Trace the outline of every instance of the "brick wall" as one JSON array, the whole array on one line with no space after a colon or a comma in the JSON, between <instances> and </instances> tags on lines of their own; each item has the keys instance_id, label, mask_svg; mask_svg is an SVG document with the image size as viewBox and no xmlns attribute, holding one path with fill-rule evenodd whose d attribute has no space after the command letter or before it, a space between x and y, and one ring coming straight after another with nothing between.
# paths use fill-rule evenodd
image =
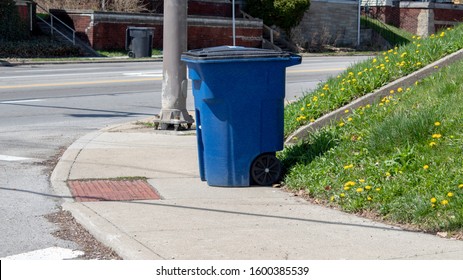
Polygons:
<instances>
[{"instance_id":1,"label":"brick wall","mask_svg":"<svg viewBox=\"0 0 463 280\"><path fill-rule=\"evenodd\" d=\"M354 1L339 1L335 2L320 0L313 0L309 9L304 16L299 26L292 30L292 38L295 43L304 48L310 48L311 46L328 43L340 46L354 46L357 44L358 22L358 2Z\"/></svg>"},{"instance_id":2,"label":"brick wall","mask_svg":"<svg viewBox=\"0 0 463 280\"><path fill-rule=\"evenodd\" d=\"M396 27L398 27L407 31L411 33L416 34L417 33L418 25L418 17L421 13L421 9L402 8L401 7L399 17L400 15L400 24Z\"/></svg>"},{"instance_id":3,"label":"brick wall","mask_svg":"<svg viewBox=\"0 0 463 280\"><path fill-rule=\"evenodd\" d=\"M215 16L222 17L232 17L232 2L217 1L213 1L209 2L205 1L197 1L189 0L188 3L188 14L191 15ZM238 17L240 11L239 7L236 3L235 12Z\"/></svg>"},{"instance_id":4,"label":"brick wall","mask_svg":"<svg viewBox=\"0 0 463 280\"><path fill-rule=\"evenodd\" d=\"M387 23L403 29L411 33L420 35L427 36L438 31L439 29L454 25L460 22L463 22L463 7L460 5L455 5L447 3L420 2L408 1L401 1L399 7L381 6L383 7L369 7L373 15Z\"/></svg>"},{"instance_id":5,"label":"brick wall","mask_svg":"<svg viewBox=\"0 0 463 280\"><path fill-rule=\"evenodd\" d=\"M210 0L206 1L202 0L188 0L188 14L191 15L214 16L223 17L232 17L232 6L231 1L225 0ZM156 13L163 13L163 5L162 1L145 0L145 2L147 9ZM238 15L240 11L240 5L236 3L236 14Z\"/></svg>"},{"instance_id":6,"label":"brick wall","mask_svg":"<svg viewBox=\"0 0 463 280\"><path fill-rule=\"evenodd\" d=\"M67 14L68 18L72 19L72 24L77 32L78 36L88 42L94 48L98 50L125 49L125 44L126 30L128 26L146 27L154 29L153 48L162 49L163 33L163 15L133 14L98 12L73 12L69 11ZM190 17L188 19L188 49L194 49L215 46L232 44L232 26L231 19L215 17ZM259 20L252 20L236 19L236 41L237 45L252 47L262 47L262 33L263 23Z\"/></svg>"}]
</instances>

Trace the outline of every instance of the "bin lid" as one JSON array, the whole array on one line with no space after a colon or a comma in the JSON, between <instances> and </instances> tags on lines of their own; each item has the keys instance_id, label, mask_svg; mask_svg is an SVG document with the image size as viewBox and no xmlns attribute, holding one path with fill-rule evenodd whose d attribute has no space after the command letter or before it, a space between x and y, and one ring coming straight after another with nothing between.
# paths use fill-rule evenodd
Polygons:
<instances>
[{"instance_id":1,"label":"bin lid","mask_svg":"<svg viewBox=\"0 0 463 280\"><path fill-rule=\"evenodd\" d=\"M193 50L183 53L182 58L185 58L193 60L206 60L229 59L262 58L287 58L291 57L291 53L286 52L267 49L251 48L235 46L220 46L218 47L213 47Z\"/></svg>"}]
</instances>

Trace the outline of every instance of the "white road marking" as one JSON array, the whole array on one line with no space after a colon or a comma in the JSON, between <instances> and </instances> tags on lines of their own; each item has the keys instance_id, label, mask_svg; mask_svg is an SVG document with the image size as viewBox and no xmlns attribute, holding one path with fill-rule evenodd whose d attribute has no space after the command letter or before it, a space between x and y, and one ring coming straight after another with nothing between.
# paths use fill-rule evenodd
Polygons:
<instances>
[{"instance_id":1,"label":"white road marking","mask_svg":"<svg viewBox=\"0 0 463 280\"><path fill-rule=\"evenodd\" d=\"M24 161L37 160L33 158L20 157L4 155L0 155L0 161Z\"/></svg>"},{"instance_id":2,"label":"white road marking","mask_svg":"<svg viewBox=\"0 0 463 280\"><path fill-rule=\"evenodd\" d=\"M42 99L28 99L24 100L20 100L4 101L0 102L0 104L12 104L23 103L38 102L45 101Z\"/></svg>"},{"instance_id":3,"label":"white road marking","mask_svg":"<svg viewBox=\"0 0 463 280\"><path fill-rule=\"evenodd\" d=\"M70 71L74 72L78 71L87 70L85 71L92 70L98 70L103 69L105 68L95 67L89 67L87 68L64 68L58 69L60 68L54 69L26 69L13 71L14 73L18 73L29 72L27 73L34 72L56 72L57 70L60 71Z\"/></svg>"},{"instance_id":4,"label":"white road marking","mask_svg":"<svg viewBox=\"0 0 463 280\"><path fill-rule=\"evenodd\" d=\"M147 77L162 77L163 75L162 71L157 71L155 72L135 72L123 73L124 76L130 76Z\"/></svg>"},{"instance_id":5,"label":"white road marking","mask_svg":"<svg viewBox=\"0 0 463 280\"><path fill-rule=\"evenodd\" d=\"M9 256L0 259L3 260L59 260L74 259L83 255L84 255L84 252L76 250L67 249L58 247L52 247L44 249L33 251L25 253Z\"/></svg>"}]
</instances>

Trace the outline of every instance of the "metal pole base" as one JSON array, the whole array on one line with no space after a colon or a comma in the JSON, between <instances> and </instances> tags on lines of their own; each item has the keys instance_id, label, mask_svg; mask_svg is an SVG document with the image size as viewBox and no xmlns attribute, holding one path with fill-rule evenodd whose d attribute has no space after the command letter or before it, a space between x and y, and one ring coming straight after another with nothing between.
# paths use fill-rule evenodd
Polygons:
<instances>
[{"instance_id":1,"label":"metal pole base","mask_svg":"<svg viewBox=\"0 0 463 280\"><path fill-rule=\"evenodd\" d=\"M187 109L182 110L174 109L162 109L160 115L155 115L154 126L155 130L167 130L171 129L177 131L183 129L190 129L195 120L192 117L186 110Z\"/></svg>"}]
</instances>

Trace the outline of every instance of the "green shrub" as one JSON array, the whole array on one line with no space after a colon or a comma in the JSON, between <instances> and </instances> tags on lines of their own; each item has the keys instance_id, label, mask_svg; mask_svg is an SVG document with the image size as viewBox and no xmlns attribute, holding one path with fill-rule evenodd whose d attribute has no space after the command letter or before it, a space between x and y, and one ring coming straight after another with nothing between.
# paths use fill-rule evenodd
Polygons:
<instances>
[{"instance_id":1,"label":"green shrub","mask_svg":"<svg viewBox=\"0 0 463 280\"><path fill-rule=\"evenodd\" d=\"M303 17L305 12L310 8L310 0L247 0L247 6L249 13L253 16L263 19L264 23L268 25L275 25L285 30L285 31L289 37L291 33L290 30L299 24Z\"/></svg>"},{"instance_id":2,"label":"green shrub","mask_svg":"<svg viewBox=\"0 0 463 280\"><path fill-rule=\"evenodd\" d=\"M54 40L47 38L35 38L30 40L24 41L11 41L3 42L0 46L0 58L38 58L36 57L44 58L67 57L73 57L82 56L81 50L74 46Z\"/></svg>"}]
</instances>

